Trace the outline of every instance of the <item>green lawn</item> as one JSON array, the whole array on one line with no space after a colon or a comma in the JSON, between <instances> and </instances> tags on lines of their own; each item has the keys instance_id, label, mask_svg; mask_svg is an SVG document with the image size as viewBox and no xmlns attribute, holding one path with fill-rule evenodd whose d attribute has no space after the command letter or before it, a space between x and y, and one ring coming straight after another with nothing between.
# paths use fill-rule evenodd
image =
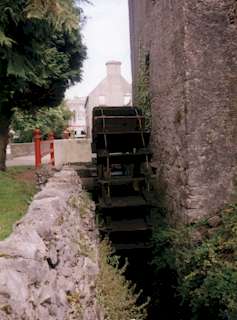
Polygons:
<instances>
[{"instance_id":1,"label":"green lawn","mask_svg":"<svg viewBox=\"0 0 237 320\"><path fill-rule=\"evenodd\" d=\"M8 236L11 233L13 224L23 216L26 212L33 195L35 194L36 190L34 171L33 167L12 167L7 170L7 172L0 172L0 240L2 240Z\"/></svg>"}]
</instances>

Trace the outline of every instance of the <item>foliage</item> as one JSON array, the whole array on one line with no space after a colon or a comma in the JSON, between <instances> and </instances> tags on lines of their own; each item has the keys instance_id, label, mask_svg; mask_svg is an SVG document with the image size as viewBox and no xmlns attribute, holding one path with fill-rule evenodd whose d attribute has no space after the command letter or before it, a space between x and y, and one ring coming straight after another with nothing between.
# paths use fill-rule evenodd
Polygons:
<instances>
[{"instance_id":1,"label":"foliage","mask_svg":"<svg viewBox=\"0 0 237 320\"><path fill-rule=\"evenodd\" d=\"M124 278L124 273L127 265L120 269L118 257L113 255L113 251L108 241L104 240L100 245L100 270L97 281L97 298L99 303L102 307L104 314L105 319L110 320L121 320L119 319L128 320L134 319L139 320L146 319L146 311L147 303L141 305L137 305L137 301L140 295L135 293L135 287L130 285L132 284Z\"/></svg>"},{"instance_id":2,"label":"foliage","mask_svg":"<svg viewBox=\"0 0 237 320\"><path fill-rule=\"evenodd\" d=\"M34 178L34 173L32 168L26 167L11 167L7 173L0 172L0 237L0 241L7 237L10 233L12 229L13 224L22 217L22 215L26 212L29 202L36 191L36 188Z\"/></svg>"},{"instance_id":3,"label":"foliage","mask_svg":"<svg viewBox=\"0 0 237 320\"><path fill-rule=\"evenodd\" d=\"M139 59L139 68L136 82L135 95L135 100L137 105L139 109L141 109L143 114L145 117L145 121L146 129L150 130L151 128L151 103L150 82L150 77L149 66L150 62L149 59L149 55L144 54L144 50L140 50Z\"/></svg>"},{"instance_id":4,"label":"foliage","mask_svg":"<svg viewBox=\"0 0 237 320\"><path fill-rule=\"evenodd\" d=\"M206 318L207 319L228 319L233 320L237 318L237 218L237 205L232 205L221 212L221 223L219 227L212 231L207 221L189 226L183 226L175 229L165 224L154 237L155 253L156 256L153 262L156 267L157 275L163 268L171 268L176 271L178 284L177 291L182 300L182 305L189 306L191 316L188 318L195 320ZM195 233L200 232L201 229L203 233L203 238L200 244L195 238Z\"/></svg>"},{"instance_id":5,"label":"foliage","mask_svg":"<svg viewBox=\"0 0 237 320\"><path fill-rule=\"evenodd\" d=\"M85 48L81 42L81 37L79 33L79 21L81 12L76 6L74 1L69 0L65 1L40 1L34 0L30 1L22 0L11 2L2 0L0 6L1 12L0 23L1 39L0 53L1 65L0 70L1 88L0 92L1 102L9 103L8 108L16 107L25 109L45 105L54 105L61 101L64 91L71 81L79 81L81 77L81 64L85 57ZM74 22L74 27L69 28L70 22ZM4 111L3 106L0 105L0 112ZM56 28L52 21L56 23Z\"/></svg>"},{"instance_id":6,"label":"foliage","mask_svg":"<svg viewBox=\"0 0 237 320\"><path fill-rule=\"evenodd\" d=\"M32 0L28 2L25 10L27 18L46 19L49 21L58 29L65 27L70 30L77 28L77 24L78 22L76 13L76 9L74 6L74 1L70 0L66 0L61 1L57 0L46 0L42 1L38 0Z\"/></svg>"},{"instance_id":7,"label":"foliage","mask_svg":"<svg viewBox=\"0 0 237 320\"><path fill-rule=\"evenodd\" d=\"M85 47L82 43L80 32L80 23L83 19L82 11L76 4L77 0L21 0L15 1L1 0L0 5L0 84L0 119L1 123L0 128L0 140L5 142L0 144L0 170L4 168L5 154L7 139L3 137L7 136L9 124L15 108L26 110L34 110L45 106L50 107L54 107L59 105L63 99L66 88L72 83L81 79L81 75L82 63L86 56L86 51Z\"/></svg>"},{"instance_id":8,"label":"foliage","mask_svg":"<svg viewBox=\"0 0 237 320\"><path fill-rule=\"evenodd\" d=\"M14 141L17 142L31 142L33 138L33 132L35 128L40 128L41 132L43 138L47 138L48 133L53 132L56 139L57 138L61 138L63 131L68 125L68 121L71 117L71 113L65 105L61 105L55 108L50 108L44 107L34 113L29 112L16 109L13 117L11 126L17 137Z\"/></svg>"}]
</instances>

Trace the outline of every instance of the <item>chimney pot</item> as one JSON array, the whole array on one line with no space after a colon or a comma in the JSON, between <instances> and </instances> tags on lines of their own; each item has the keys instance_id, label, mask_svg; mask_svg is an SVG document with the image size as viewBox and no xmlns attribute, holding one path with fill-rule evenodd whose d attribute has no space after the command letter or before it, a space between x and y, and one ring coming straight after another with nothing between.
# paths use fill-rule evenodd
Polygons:
<instances>
[{"instance_id":1,"label":"chimney pot","mask_svg":"<svg viewBox=\"0 0 237 320\"><path fill-rule=\"evenodd\" d=\"M121 75L121 62L119 61L109 61L106 63L107 71L107 75Z\"/></svg>"}]
</instances>

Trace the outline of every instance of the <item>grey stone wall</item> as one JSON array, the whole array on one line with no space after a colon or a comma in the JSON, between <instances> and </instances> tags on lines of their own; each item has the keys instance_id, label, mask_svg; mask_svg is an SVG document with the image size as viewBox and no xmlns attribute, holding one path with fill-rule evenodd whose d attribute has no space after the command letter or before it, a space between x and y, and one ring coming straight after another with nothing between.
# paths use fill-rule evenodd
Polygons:
<instances>
[{"instance_id":1,"label":"grey stone wall","mask_svg":"<svg viewBox=\"0 0 237 320\"><path fill-rule=\"evenodd\" d=\"M30 155L34 155L35 151L35 147L34 142L30 143L11 143L10 145L11 151L11 155L13 158L17 157L21 157ZM50 149L50 146L48 141L43 141L41 144L41 153L44 154L48 154Z\"/></svg>"},{"instance_id":2,"label":"grey stone wall","mask_svg":"<svg viewBox=\"0 0 237 320\"><path fill-rule=\"evenodd\" d=\"M160 198L165 206L175 213L175 217L190 221L206 215L213 215L227 202L232 201L236 188L235 182L237 170L237 37L236 0L205 0L201 1L189 0L129 0L132 55L132 67L135 93L139 64L139 52L150 56L150 88L152 99L152 146L154 154L153 161L157 169L157 185Z\"/></svg>"},{"instance_id":3,"label":"grey stone wall","mask_svg":"<svg viewBox=\"0 0 237 320\"><path fill-rule=\"evenodd\" d=\"M7 320L68 320L72 319L93 320L101 319L95 296L95 283L98 270L97 231L94 224L93 205L86 194L82 190L79 179L76 173L69 169L64 169L51 178L43 190L36 195L25 217L17 223L14 231L10 237L0 243L0 320Z\"/></svg>"},{"instance_id":4,"label":"grey stone wall","mask_svg":"<svg viewBox=\"0 0 237 320\"><path fill-rule=\"evenodd\" d=\"M16 157L18 157L32 155L34 154L34 143L11 143L10 148L11 146L11 154L13 158Z\"/></svg>"}]
</instances>

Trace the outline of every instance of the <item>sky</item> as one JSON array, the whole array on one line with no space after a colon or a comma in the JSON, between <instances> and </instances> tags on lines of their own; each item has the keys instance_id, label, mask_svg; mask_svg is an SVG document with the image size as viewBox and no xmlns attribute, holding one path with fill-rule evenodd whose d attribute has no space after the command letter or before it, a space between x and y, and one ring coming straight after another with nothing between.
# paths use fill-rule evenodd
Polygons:
<instances>
[{"instance_id":1,"label":"sky","mask_svg":"<svg viewBox=\"0 0 237 320\"><path fill-rule=\"evenodd\" d=\"M88 59L84 62L83 71L83 80L79 83L68 89L66 93L66 98L70 99L74 97L80 97L87 96L106 75L105 63L110 60L117 60L122 62L122 75L131 83L130 45L129 40L129 27L128 4L128 0L91 0L92 5L87 4L83 4L84 13L87 17L86 25L83 27L82 32L87 49Z\"/></svg>"}]
</instances>

